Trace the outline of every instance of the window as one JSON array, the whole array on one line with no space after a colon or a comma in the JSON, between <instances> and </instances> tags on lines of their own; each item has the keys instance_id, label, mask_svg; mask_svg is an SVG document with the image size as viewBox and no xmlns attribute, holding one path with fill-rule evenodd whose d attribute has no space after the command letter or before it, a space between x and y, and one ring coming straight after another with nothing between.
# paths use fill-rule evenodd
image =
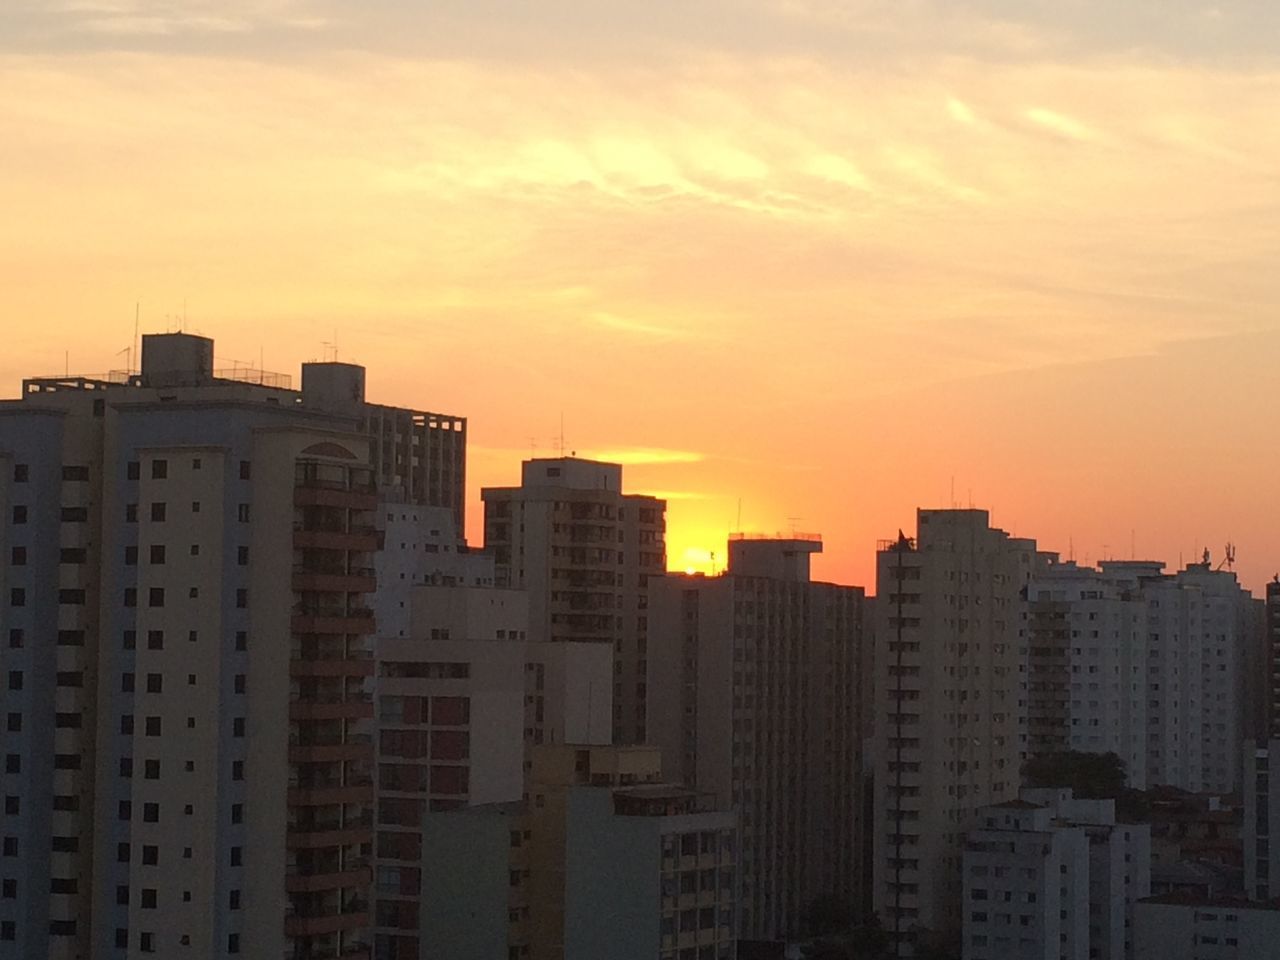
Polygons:
<instances>
[{"instance_id":1,"label":"window","mask_svg":"<svg viewBox=\"0 0 1280 960\"><path fill-rule=\"evenodd\" d=\"M20 691L23 689L24 677L23 672L18 670L11 670L8 675L8 689L12 691Z\"/></svg>"},{"instance_id":2,"label":"window","mask_svg":"<svg viewBox=\"0 0 1280 960\"><path fill-rule=\"evenodd\" d=\"M72 482L85 482L89 480L89 470L87 466L81 465L64 465L62 468L62 477L63 481Z\"/></svg>"},{"instance_id":3,"label":"window","mask_svg":"<svg viewBox=\"0 0 1280 960\"><path fill-rule=\"evenodd\" d=\"M201 458L197 457L192 459L192 463L191 467L193 471L199 471L202 467L202 462Z\"/></svg>"},{"instance_id":4,"label":"window","mask_svg":"<svg viewBox=\"0 0 1280 960\"><path fill-rule=\"evenodd\" d=\"M5 815L12 816L20 815L20 797L9 795L5 797Z\"/></svg>"},{"instance_id":5,"label":"window","mask_svg":"<svg viewBox=\"0 0 1280 960\"><path fill-rule=\"evenodd\" d=\"M121 692L127 693L135 691L135 675L131 672L124 672L121 676Z\"/></svg>"},{"instance_id":6,"label":"window","mask_svg":"<svg viewBox=\"0 0 1280 960\"><path fill-rule=\"evenodd\" d=\"M126 504L126 523L136 523L138 519L138 505L135 503Z\"/></svg>"},{"instance_id":7,"label":"window","mask_svg":"<svg viewBox=\"0 0 1280 960\"><path fill-rule=\"evenodd\" d=\"M237 518L239 522L246 523L250 521L250 505L247 503L239 503L237 510Z\"/></svg>"},{"instance_id":8,"label":"window","mask_svg":"<svg viewBox=\"0 0 1280 960\"><path fill-rule=\"evenodd\" d=\"M14 733L22 732L22 713L11 712L7 716L7 731Z\"/></svg>"},{"instance_id":9,"label":"window","mask_svg":"<svg viewBox=\"0 0 1280 960\"><path fill-rule=\"evenodd\" d=\"M123 599L123 606L127 608L133 608L137 606L137 592L136 588L130 587L124 588Z\"/></svg>"},{"instance_id":10,"label":"window","mask_svg":"<svg viewBox=\"0 0 1280 960\"><path fill-rule=\"evenodd\" d=\"M163 683L163 678L162 674L156 673L148 673L146 686L147 692L157 694L162 693Z\"/></svg>"},{"instance_id":11,"label":"window","mask_svg":"<svg viewBox=\"0 0 1280 960\"><path fill-rule=\"evenodd\" d=\"M86 591L83 589L77 589L65 588L58 591L58 603L68 605L84 605L86 601Z\"/></svg>"},{"instance_id":12,"label":"window","mask_svg":"<svg viewBox=\"0 0 1280 960\"><path fill-rule=\"evenodd\" d=\"M142 850L142 861L144 865L158 865L158 846L154 845L143 845Z\"/></svg>"},{"instance_id":13,"label":"window","mask_svg":"<svg viewBox=\"0 0 1280 960\"><path fill-rule=\"evenodd\" d=\"M244 778L244 761L240 760L232 761L232 781L242 781Z\"/></svg>"},{"instance_id":14,"label":"window","mask_svg":"<svg viewBox=\"0 0 1280 960\"><path fill-rule=\"evenodd\" d=\"M24 505L15 505L12 509L12 522L16 525L25 524L27 521L27 507Z\"/></svg>"},{"instance_id":15,"label":"window","mask_svg":"<svg viewBox=\"0 0 1280 960\"><path fill-rule=\"evenodd\" d=\"M139 950L143 953L154 953L154 934L149 932L141 932L139 936Z\"/></svg>"},{"instance_id":16,"label":"window","mask_svg":"<svg viewBox=\"0 0 1280 960\"><path fill-rule=\"evenodd\" d=\"M9 632L9 648L22 648L24 644L24 630L21 628L11 628Z\"/></svg>"},{"instance_id":17,"label":"window","mask_svg":"<svg viewBox=\"0 0 1280 960\"><path fill-rule=\"evenodd\" d=\"M237 631L235 635L235 649L238 651L243 651L247 650L247 631Z\"/></svg>"},{"instance_id":18,"label":"window","mask_svg":"<svg viewBox=\"0 0 1280 960\"><path fill-rule=\"evenodd\" d=\"M232 824L238 824L242 822L243 818L243 805L238 803L231 806L230 819Z\"/></svg>"},{"instance_id":19,"label":"window","mask_svg":"<svg viewBox=\"0 0 1280 960\"><path fill-rule=\"evenodd\" d=\"M122 863L128 863L131 859L131 848L129 843L117 843L117 862Z\"/></svg>"},{"instance_id":20,"label":"window","mask_svg":"<svg viewBox=\"0 0 1280 960\"><path fill-rule=\"evenodd\" d=\"M157 905L157 892L155 888L142 888L141 893L140 904L143 909L155 909Z\"/></svg>"},{"instance_id":21,"label":"window","mask_svg":"<svg viewBox=\"0 0 1280 960\"><path fill-rule=\"evenodd\" d=\"M162 723L161 722L161 717L157 716L146 716L144 724L144 729L146 737L157 737L161 736Z\"/></svg>"},{"instance_id":22,"label":"window","mask_svg":"<svg viewBox=\"0 0 1280 960\"><path fill-rule=\"evenodd\" d=\"M249 554L249 550L248 546L239 546L237 549L237 559L238 565L243 566L248 565Z\"/></svg>"},{"instance_id":23,"label":"window","mask_svg":"<svg viewBox=\"0 0 1280 960\"><path fill-rule=\"evenodd\" d=\"M158 823L160 818L160 808L159 803L153 802L148 802L143 804L143 821L150 823Z\"/></svg>"},{"instance_id":24,"label":"window","mask_svg":"<svg viewBox=\"0 0 1280 960\"><path fill-rule=\"evenodd\" d=\"M188 595L190 599L194 599L198 598L199 594L199 590L197 586L190 586Z\"/></svg>"},{"instance_id":25,"label":"window","mask_svg":"<svg viewBox=\"0 0 1280 960\"><path fill-rule=\"evenodd\" d=\"M130 821L132 814L132 803L128 800L122 800L118 802L117 818L121 821Z\"/></svg>"},{"instance_id":26,"label":"window","mask_svg":"<svg viewBox=\"0 0 1280 960\"><path fill-rule=\"evenodd\" d=\"M236 608L243 609L248 607L248 590L245 588L238 588L236 591Z\"/></svg>"},{"instance_id":27,"label":"window","mask_svg":"<svg viewBox=\"0 0 1280 960\"><path fill-rule=\"evenodd\" d=\"M166 502L153 502L150 506L150 519L154 522L164 522L166 518Z\"/></svg>"},{"instance_id":28,"label":"window","mask_svg":"<svg viewBox=\"0 0 1280 960\"><path fill-rule=\"evenodd\" d=\"M136 630L124 630L122 636L122 647L126 650L132 650L136 648Z\"/></svg>"},{"instance_id":29,"label":"window","mask_svg":"<svg viewBox=\"0 0 1280 960\"><path fill-rule=\"evenodd\" d=\"M24 566L27 562L27 552L25 546L14 546L11 550L11 563L16 566Z\"/></svg>"},{"instance_id":30,"label":"window","mask_svg":"<svg viewBox=\"0 0 1280 960\"><path fill-rule=\"evenodd\" d=\"M150 559L150 563L154 565L161 565L166 562L165 545L152 545L149 551Z\"/></svg>"},{"instance_id":31,"label":"window","mask_svg":"<svg viewBox=\"0 0 1280 960\"><path fill-rule=\"evenodd\" d=\"M151 464L151 475L152 479L167 479L167 460L163 459L154 459Z\"/></svg>"},{"instance_id":32,"label":"window","mask_svg":"<svg viewBox=\"0 0 1280 960\"><path fill-rule=\"evenodd\" d=\"M18 838L13 836L5 836L0 847L0 853L5 857L14 857L18 856Z\"/></svg>"},{"instance_id":33,"label":"window","mask_svg":"<svg viewBox=\"0 0 1280 960\"><path fill-rule=\"evenodd\" d=\"M127 464L127 479L132 480L138 480L140 477L140 465L138 461L129 461Z\"/></svg>"},{"instance_id":34,"label":"window","mask_svg":"<svg viewBox=\"0 0 1280 960\"><path fill-rule=\"evenodd\" d=\"M26 591L22 588L11 588L10 595L10 602L13 607L23 607L26 603Z\"/></svg>"},{"instance_id":35,"label":"window","mask_svg":"<svg viewBox=\"0 0 1280 960\"><path fill-rule=\"evenodd\" d=\"M25 464L15 464L13 468L13 483L26 483L29 479L29 465Z\"/></svg>"},{"instance_id":36,"label":"window","mask_svg":"<svg viewBox=\"0 0 1280 960\"><path fill-rule=\"evenodd\" d=\"M233 718L233 737L238 738L243 738L245 735L245 718L241 717Z\"/></svg>"},{"instance_id":37,"label":"window","mask_svg":"<svg viewBox=\"0 0 1280 960\"><path fill-rule=\"evenodd\" d=\"M65 506L60 509L60 521L68 523L80 523L87 522L88 518L88 509L85 507L71 506L72 507Z\"/></svg>"},{"instance_id":38,"label":"window","mask_svg":"<svg viewBox=\"0 0 1280 960\"><path fill-rule=\"evenodd\" d=\"M149 607L165 607L165 589L161 587L153 587L149 589Z\"/></svg>"},{"instance_id":39,"label":"window","mask_svg":"<svg viewBox=\"0 0 1280 960\"><path fill-rule=\"evenodd\" d=\"M131 778L133 763L131 757L121 757L119 764L119 776L123 778Z\"/></svg>"},{"instance_id":40,"label":"window","mask_svg":"<svg viewBox=\"0 0 1280 960\"><path fill-rule=\"evenodd\" d=\"M87 562L87 550L84 548L60 548L59 563L79 565Z\"/></svg>"},{"instance_id":41,"label":"window","mask_svg":"<svg viewBox=\"0 0 1280 960\"><path fill-rule=\"evenodd\" d=\"M201 505L199 501L192 501L191 507L192 513L199 513Z\"/></svg>"},{"instance_id":42,"label":"window","mask_svg":"<svg viewBox=\"0 0 1280 960\"><path fill-rule=\"evenodd\" d=\"M138 558L138 547L135 545L130 545L125 547L125 566L133 566L137 564Z\"/></svg>"},{"instance_id":43,"label":"window","mask_svg":"<svg viewBox=\"0 0 1280 960\"><path fill-rule=\"evenodd\" d=\"M240 935L237 933L230 933L228 936L227 949L229 954L236 954L240 953Z\"/></svg>"},{"instance_id":44,"label":"window","mask_svg":"<svg viewBox=\"0 0 1280 960\"><path fill-rule=\"evenodd\" d=\"M79 688L83 687L83 673L80 671L60 671L55 674L55 682L56 686L75 688Z\"/></svg>"},{"instance_id":45,"label":"window","mask_svg":"<svg viewBox=\"0 0 1280 960\"><path fill-rule=\"evenodd\" d=\"M236 694L244 694L246 691L246 676L243 674L235 674L233 682L233 689Z\"/></svg>"},{"instance_id":46,"label":"window","mask_svg":"<svg viewBox=\"0 0 1280 960\"><path fill-rule=\"evenodd\" d=\"M239 464L239 478L242 480L249 480L251 477L251 469L250 462L242 460Z\"/></svg>"},{"instance_id":47,"label":"window","mask_svg":"<svg viewBox=\"0 0 1280 960\"><path fill-rule=\"evenodd\" d=\"M58 646L84 646L85 632L82 630L72 629L58 630L56 642Z\"/></svg>"},{"instance_id":48,"label":"window","mask_svg":"<svg viewBox=\"0 0 1280 960\"><path fill-rule=\"evenodd\" d=\"M134 718L132 714L126 714L121 716L120 721L120 731L121 735L132 735L134 728Z\"/></svg>"},{"instance_id":49,"label":"window","mask_svg":"<svg viewBox=\"0 0 1280 960\"><path fill-rule=\"evenodd\" d=\"M82 726L82 715L77 712L59 712L55 714L55 728L62 729L80 729Z\"/></svg>"},{"instance_id":50,"label":"window","mask_svg":"<svg viewBox=\"0 0 1280 960\"><path fill-rule=\"evenodd\" d=\"M148 649L155 650L160 650L164 648L164 631L160 630L148 630L147 643Z\"/></svg>"},{"instance_id":51,"label":"window","mask_svg":"<svg viewBox=\"0 0 1280 960\"><path fill-rule=\"evenodd\" d=\"M233 867L238 867L242 865L242 848L238 846L235 846L230 849L230 865Z\"/></svg>"}]
</instances>

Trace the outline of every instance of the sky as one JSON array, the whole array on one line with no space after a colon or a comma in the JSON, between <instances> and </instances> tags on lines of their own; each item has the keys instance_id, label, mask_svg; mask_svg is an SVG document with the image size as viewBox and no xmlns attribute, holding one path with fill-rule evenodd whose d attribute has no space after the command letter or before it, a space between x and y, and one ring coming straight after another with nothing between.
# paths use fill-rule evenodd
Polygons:
<instances>
[{"instance_id":1,"label":"sky","mask_svg":"<svg viewBox=\"0 0 1280 960\"><path fill-rule=\"evenodd\" d=\"M720 568L729 530L821 532L820 578L873 586L875 541L914 529L916 507L986 506L997 525L1082 561L1135 556L1179 563L1234 542L1240 576L1256 591L1280 568L1279 451L1270 414L1280 408L1280 3L1065 0L685 0L679 3L533 0L4 0L0 10L0 352L0 394L16 396L22 376L124 368L138 310L143 332L182 328L216 338L219 357L295 374L301 361L331 356L368 365L370 398L469 417L469 537L482 540L479 486L516 484L522 458L568 452L623 461L627 489L668 497L668 563L674 568Z\"/></svg>"}]
</instances>

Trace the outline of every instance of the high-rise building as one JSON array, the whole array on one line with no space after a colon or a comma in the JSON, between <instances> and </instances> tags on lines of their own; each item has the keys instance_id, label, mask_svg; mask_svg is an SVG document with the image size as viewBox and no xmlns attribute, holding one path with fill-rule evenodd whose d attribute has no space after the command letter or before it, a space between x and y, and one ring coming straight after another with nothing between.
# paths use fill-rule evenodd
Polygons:
<instances>
[{"instance_id":1,"label":"high-rise building","mask_svg":"<svg viewBox=\"0 0 1280 960\"><path fill-rule=\"evenodd\" d=\"M1212 569L1208 562L1192 564L1174 574L1165 574L1162 563L1145 561L1105 561L1096 569L1055 562L1039 570L1028 587L1028 618L1025 637L1028 728L1027 754L1069 750L1097 753L1113 752L1124 759L1131 787L1170 785L1193 791L1231 792L1239 785L1239 746L1246 717L1247 664L1258 635L1254 602L1230 571Z\"/></svg>"},{"instance_id":2,"label":"high-rise building","mask_svg":"<svg viewBox=\"0 0 1280 960\"><path fill-rule=\"evenodd\" d=\"M215 369L212 341L182 333L144 337L140 373L28 379L19 400L0 403L0 536L5 556L0 655L5 683L4 858L0 858L0 953L21 956L123 958L137 955L367 957L373 800L370 678L379 483L395 484L396 496L456 508L448 491L460 484L464 421L439 417L401 436L387 409L363 404L364 370L349 364L305 364L302 391L289 390L287 378L255 371Z\"/></svg>"},{"instance_id":3,"label":"high-rise building","mask_svg":"<svg viewBox=\"0 0 1280 960\"><path fill-rule=\"evenodd\" d=\"M487 587L419 585L411 589L410 635L377 637L377 819L374 952L376 960L434 957L441 945L427 940L419 928L423 890L440 879L432 873L455 879L468 861L445 862L435 850L423 847L422 826L426 814L520 799L523 785L523 739L527 603L524 593Z\"/></svg>"},{"instance_id":4,"label":"high-rise building","mask_svg":"<svg viewBox=\"0 0 1280 960\"><path fill-rule=\"evenodd\" d=\"M446 947L450 960L487 960L499 956L545 960L681 960L688 957L730 960L735 956L734 921L738 857L734 814L715 809L706 795L662 781L658 751L647 747L558 744L533 748L533 796L529 802L485 805L426 815L422 842L446 863L467 862L465 871L436 871L426 874L422 907L424 942ZM440 954L423 951L423 960Z\"/></svg>"},{"instance_id":5,"label":"high-rise building","mask_svg":"<svg viewBox=\"0 0 1280 960\"><path fill-rule=\"evenodd\" d=\"M1266 645L1269 655L1266 677L1268 678L1269 694L1267 702L1269 723L1267 738L1280 738L1280 579L1273 579L1266 586L1264 626L1266 637Z\"/></svg>"},{"instance_id":6,"label":"high-rise building","mask_svg":"<svg viewBox=\"0 0 1280 960\"><path fill-rule=\"evenodd\" d=\"M649 580L665 571L665 502L657 498L622 493L622 468L618 465L567 457L525 461L520 488L485 488L485 548L495 556L497 585L528 591L530 600L530 634L532 641L563 645L593 644L610 653L612 678L607 689L573 689L573 696L591 696L594 706L612 704L612 730L573 738L579 742L609 742L639 744L649 737L646 721L646 656L647 597ZM579 662L582 658L566 649L551 655L553 661ZM566 708L549 697L546 706L551 717ZM536 738L543 723L532 722Z\"/></svg>"},{"instance_id":7,"label":"high-rise building","mask_svg":"<svg viewBox=\"0 0 1280 960\"><path fill-rule=\"evenodd\" d=\"M1113 800L1075 799L1069 789L1024 789L1020 798L982 809L966 841L963 865L965 904L962 956L967 960L1122 960L1131 955L1132 904L1150 894L1151 843L1149 825L1117 824Z\"/></svg>"},{"instance_id":8,"label":"high-rise building","mask_svg":"<svg viewBox=\"0 0 1280 960\"><path fill-rule=\"evenodd\" d=\"M713 794L720 805L740 813L740 938L767 941L798 935L805 912L818 901L834 899L853 911L862 900L862 739L867 722L862 694L870 650L864 635L864 590L810 580L809 557L822 549L819 538L797 535L779 539L734 538L729 544L727 573L717 577L670 575L651 581L649 619L650 739L662 749L665 777Z\"/></svg>"},{"instance_id":9,"label":"high-rise building","mask_svg":"<svg viewBox=\"0 0 1280 960\"><path fill-rule=\"evenodd\" d=\"M1020 636L1024 589L1042 560L1033 540L1014 538L990 525L986 510L919 510L917 539L900 536L882 543L877 555L876 636L874 863L874 904L901 955L910 955L912 944L926 937L959 938L961 927L961 859L964 838L984 806L1016 799L1020 780Z\"/></svg>"},{"instance_id":10,"label":"high-rise building","mask_svg":"<svg viewBox=\"0 0 1280 960\"><path fill-rule=\"evenodd\" d=\"M1203 897L1179 893L1147 898L1134 906L1133 960L1172 960L1186 957L1219 960L1249 960L1275 956L1280 937L1280 902L1251 902L1238 897Z\"/></svg>"},{"instance_id":11,"label":"high-rise building","mask_svg":"<svg viewBox=\"0 0 1280 960\"><path fill-rule=\"evenodd\" d=\"M1244 805L1243 840L1245 892L1248 897L1261 901L1280 897L1280 776L1271 777L1270 757L1280 757L1280 737L1263 742L1247 741L1244 746L1243 785Z\"/></svg>"}]
</instances>

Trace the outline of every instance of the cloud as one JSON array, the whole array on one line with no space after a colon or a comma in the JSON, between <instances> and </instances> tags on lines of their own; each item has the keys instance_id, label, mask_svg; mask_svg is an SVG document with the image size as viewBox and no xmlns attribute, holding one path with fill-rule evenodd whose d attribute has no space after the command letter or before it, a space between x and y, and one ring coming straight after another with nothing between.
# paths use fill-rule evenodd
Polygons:
<instances>
[{"instance_id":1,"label":"cloud","mask_svg":"<svg viewBox=\"0 0 1280 960\"><path fill-rule=\"evenodd\" d=\"M1025 111L1026 117L1035 124L1063 138L1079 142L1091 142L1099 139L1100 135L1096 130L1076 119L1062 113L1039 107L1032 107Z\"/></svg>"},{"instance_id":2,"label":"cloud","mask_svg":"<svg viewBox=\"0 0 1280 960\"><path fill-rule=\"evenodd\" d=\"M590 315L589 320L594 324L608 329L639 336L664 340L687 339L696 335L695 331L688 328L675 328L619 316L606 312L598 312Z\"/></svg>"},{"instance_id":3,"label":"cloud","mask_svg":"<svg viewBox=\"0 0 1280 960\"><path fill-rule=\"evenodd\" d=\"M656 465L698 463L706 459L705 455L698 452L660 448L640 447L633 447L582 452L579 454L585 458L626 465Z\"/></svg>"}]
</instances>

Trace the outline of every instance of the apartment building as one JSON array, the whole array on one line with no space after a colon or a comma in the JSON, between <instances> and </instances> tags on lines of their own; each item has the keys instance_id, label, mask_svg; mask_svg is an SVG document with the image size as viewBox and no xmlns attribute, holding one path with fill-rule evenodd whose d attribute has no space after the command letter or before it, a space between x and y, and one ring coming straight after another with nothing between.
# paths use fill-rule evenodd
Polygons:
<instances>
[{"instance_id":1,"label":"apartment building","mask_svg":"<svg viewBox=\"0 0 1280 960\"><path fill-rule=\"evenodd\" d=\"M522 791L527 602L522 592L483 587L420 585L413 588L410 636L378 636L376 692L378 737L376 880L374 892L374 957L378 960L406 960L440 955L441 943L422 937L420 911L424 889L444 878L456 877L472 859L442 860L437 850L423 844L422 825L427 814L519 799Z\"/></svg>"},{"instance_id":2,"label":"apartment building","mask_svg":"<svg viewBox=\"0 0 1280 960\"><path fill-rule=\"evenodd\" d=\"M1089 956L1089 858L1088 839L1081 828L1057 825L1052 809L1018 799L984 808L977 817L981 826L969 832L963 859L964 904L962 956L965 960L1086 960Z\"/></svg>"},{"instance_id":3,"label":"apartment building","mask_svg":"<svg viewBox=\"0 0 1280 960\"><path fill-rule=\"evenodd\" d=\"M877 555L875 742L875 787L873 837L874 905L902 955L911 955L914 942L937 936L954 943L961 934L963 840L983 807L1017 798L1020 772L1021 656L1019 644L1024 591L1033 574L1048 559L1038 553L1034 540L1014 538L990 525L986 510L918 510L917 537L882 542Z\"/></svg>"},{"instance_id":4,"label":"apartment building","mask_svg":"<svg viewBox=\"0 0 1280 960\"><path fill-rule=\"evenodd\" d=\"M466 872L437 872L426 879L422 906L423 926L440 953L424 949L423 958L446 955L452 960L488 960L500 956L557 960L703 960L730 960L737 955L733 921L736 904L737 847L734 814L714 809L709 797L663 781L658 751L646 747L561 744L534 748L534 793L530 802L500 803L427 814L422 842L446 862L469 862Z\"/></svg>"},{"instance_id":5,"label":"apartment building","mask_svg":"<svg viewBox=\"0 0 1280 960\"><path fill-rule=\"evenodd\" d=\"M1230 571L1213 569L1206 560L1169 575L1161 562L1104 560L1097 569L1056 561L1039 570L1029 587L1025 643L1028 723L1027 754L1066 749L1097 753L1114 752L1125 761L1131 787L1170 785L1197 792L1230 792L1239 786L1239 742L1249 712L1246 669L1258 638L1253 600Z\"/></svg>"},{"instance_id":6,"label":"apartment building","mask_svg":"<svg viewBox=\"0 0 1280 960\"><path fill-rule=\"evenodd\" d=\"M415 480L420 450L387 456L370 439L362 368L347 364L305 364L302 391L290 390L286 378L255 371L216 369L211 340L183 334L144 336L140 374L28 379L21 398L0 405L0 498L3 502L4 602L0 607L6 735L4 857L0 858L0 952L23 956L119 958L155 954L200 958L236 955L305 958L368 956L373 784L371 637L380 478L409 477L401 497L435 497L444 488ZM463 420L449 420L451 450L464 444Z\"/></svg>"},{"instance_id":7,"label":"apartment building","mask_svg":"<svg viewBox=\"0 0 1280 960\"><path fill-rule=\"evenodd\" d=\"M1141 901L1134 906L1134 960L1171 960L1185 957L1194 960L1253 960L1275 956L1280 937L1280 903L1273 901L1260 903L1229 897L1207 898L1184 894L1170 894Z\"/></svg>"},{"instance_id":8,"label":"apartment building","mask_svg":"<svg viewBox=\"0 0 1280 960\"><path fill-rule=\"evenodd\" d=\"M1151 842L1149 825L1117 824L1112 800L1075 799L1070 789L1026 789L1018 799L984 808L966 841L963 865L965 908L962 954L965 960L1081 960L1123 960L1132 954L1132 904L1151 894Z\"/></svg>"},{"instance_id":9,"label":"apartment building","mask_svg":"<svg viewBox=\"0 0 1280 960\"><path fill-rule=\"evenodd\" d=\"M1246 896L1260 901L1280 898L1280 777L1271 778L1270 757L1280 757L1280 739L1275 738L1265 742L1246 741L1244 745L1243 774L1244 815L1243 822L1243 844Z\"/></svg>"},{"instance_id":10,"label":"apartment building","mask_svg":"<svg viewBox=\"0 0 1280 960\"><path fill-rule=\"evenodd\" d=\"M871 651L864 635L864 590L810 580L810 557L823 546L817 536L794 535L788 538L737 537L728 543L728 571L719 577L669 575L651 581L649 632L650 739L662 749L664 777L714 795L719 805L738 811L741 843L738 933L742 939L774 940L798 935L805 910L817 900L834 897L854 908L862 901L863 770L862 741L869 720L862 691Z\"/></svg>"},{"instance_id":11,"label":"apartment building","mask_svg":"<svg viewBox=\"0 0 1280 960\"><path fill-rule=\"evenodd\" d=\"M593 705L607 702L612 711L609 731L592 730L589 742L644 743L648 739L647 714L646 644L648 583L665 572L665 502L657 498L622 493L622 466L570 457L528 460L523 464L521 487L484 489L486 550L495 556L497 584L529 591L531 639L552 644L593 644L610 653L610 678L607 689L592 688ZM552 655L553 662L578 662L582 656L562 651ZM560 706L549 701L548 708L558 712Z\"/></svg>"}]
</instances>

